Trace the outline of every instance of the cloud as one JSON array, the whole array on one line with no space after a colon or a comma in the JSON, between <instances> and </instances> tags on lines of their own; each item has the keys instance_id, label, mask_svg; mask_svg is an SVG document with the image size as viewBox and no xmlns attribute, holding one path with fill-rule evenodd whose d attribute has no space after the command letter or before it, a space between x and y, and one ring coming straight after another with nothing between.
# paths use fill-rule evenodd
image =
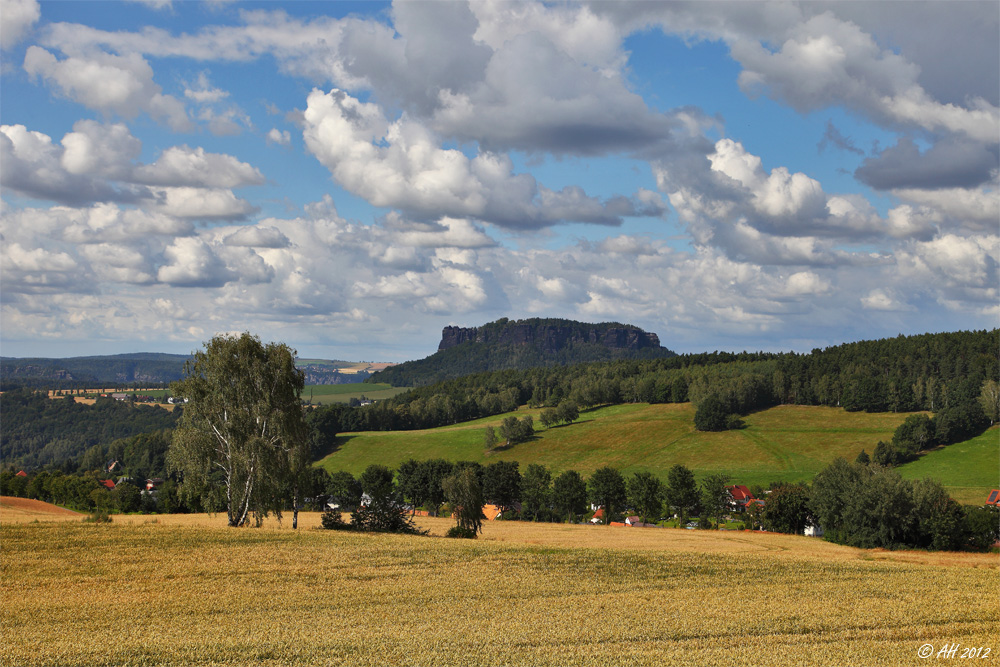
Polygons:
<instances>
[{"instance_id":1,"label":"cloud","mask_svg":"<svg viewBox=\"0 0 1000 667\"><path fill-rule=\"evenodd\" d=\"M913 310L913 308L904 302L900 302L893 290L889 290L878 288L872 290L864 297L860 299L863 308L868 310L885 311L900 311Z\"/></svg>"},{"instance_id":2,"label":"cloud","mask_svg":"<svg viewBox=\"0 0 1000 667\"><path fill-rule=\"evenodd\" d=\"M652 144L669 142L677 123L669 116L651 111L640 96L628 90L620 76L608 76L572 58L538 32L531 32L512 38L492 55L480 82L465 94L443 89L431 121L434 127L445 136L454 136L464 141L479 141L487 149L586 155L646 149Z\"/></svg>"},{"instance_id":3,"label":"cloud","mask_svg":"<svg viewBox=\"0 0 1000 667\"><path fill-rule=\"evenodd\" d=\"M856 195L828 195L817 180L799 172L793 173L783 166L766 172L760 158L746 151L740 142L721 138L707 156L701 157L695 153L681 159L670 156L652 164L659 189L666 194L671 204L697 244L722 249L732 259L763 264L829 266L882 260L863 254L846 252L835 247L834 240L854 241L884 237L887 225L864 198Z\"/></svg>"},{"instance_id":4,"label":"cloud","mask_svg":"<svg viewBox=\"0 0 1000 667\"><path fill-rule=\"evenodd\" d=\"M74 204L128 197L107 182L90 177L87 173L81 174L73 173L64 168L62 160L65 149L54 144L49 136L39 132L29 131L24 125L2 125L0 129L0 181L5 187L30 197ZM70 167L81 164L79 144L74 149L78 157L70 159Z\"/></svg>"},{"instance_id":5,"label":"cloud","mask_svg":"<svg viewBox=\"0 0 1000 667\"><path fill-rule=\"evenodd\" d=\"M289 246L290 240L275 227L263 227L256 225L241 227L240 229L225 237L224 244L232 246L252 247L259 248L284 248Z\"/></svg>"},{"instance_id":6,"label":"cloud","mask_svg":"<svg viewBox=\"0 0 1000 667\"><path fill-rule=\"evenodd\" d=\"M289 132L280 130L276 128L272 128L266 136L267 143L271 143L286 146L290 145L291 140L291 136Z\"/></svg>"},{"instance_id":7,"label":"cloud","mask_svg":"<svg viewBox=\"0 0 1000 667\"><path fill-rule=\"evenodd\" d=\"M3 278L4 292L16 292L30 294L53 292L61 292L86 291L88 283L78 263L66 252L47 250L43 248L25 248L19 243L3 244L2 253L3 262L0 274Z\"/></svg>"},{"instance_id":8,"label":"cloud","mask_svg":"<svg viewBox=\"0 0 1000 667\"><path fill-rule=\"evenodd\" d=\"M174 97L162 94L162 89L154 83L152 68L139 54L117 55L97 52L82 56L70 56L60 61L48 51L38 46L29 46L26 52L23 69L31 76L44 79L64 96L89 108L108 115L115 114L131 120L142 112L178 131L191 131L192 125L182 102Z\"/></svg>"},{"instance_id":9,"label":"cloud","mask_svg":"<svg viewBox=\"0 0 1000 667\"><path fill-rule=\"evenodd\" d=\"M329 169L339 184L378 207L393 207L419 217L471 217L511 228L533 228L569 221L616 225L621 223L621 215L638 212L619 201L604 202L586 195L579 187L568 187L556 192L541 186L529 174L514 174L511 159L494 153L481 152L472 159L457 149L439 148L439 142L425 127L404 116L390 124L376 104L362 102L338 89L325 94L315 90L309 95L305 118L304 138L307 148Z\"/></svg>"},{"instance_id":10,"label":"cloud","mask_svg":"<svg viewBox=\"0 0 1000 667\"><path fill-rule=\"evenodd\" d=\"M901 189L893 190L893 194L903 200L913 202L930 211L941 221L951 221L953 226L977 232L995 231L1000 217L1000 192L995 184L975 189L956 188L927 190L911 189Z\"/></svg>"},{"instance_id":11,"label":"cloud","mask_svg":"<svg viewBox=\"0 0 1000 667\"><path fill-rule=\"evenodd\" d=\"M229 93L213 86L209 80L206 72L200 72L193 83L188 84L185 88L184 93L185 97L199 104L210 104L219 102L229 97Z\"/></svg>"},{"instance_id":12,"label":"cloud","mask_svg":"<svg viewBox=\"0 0 1000 667\"><path fill-rule=\"evenodd\" d=\"M818 145L818 151L822 153L829 144L841 150L859 155L864 155L864 151L858 148L850 138L845 136L833 125L832 121L827 121L826 129L822 140Z\"/></svg>"},{"instance_id":13,"label":"cloud","mask_svg":"<svg viewBox=\"0 0 1000 667\"><path fill-rule=\"evenodd\" d=\"M37 0L1 0L0 5L0 43L5 51L10 49L22 40L40 18L40 6Z\"/></svg>"},{"instance_id":14,"label":"cloud","mask_svg":"<svg viewBox=\"0 0 1000 667\"><path fill-rule=\"evenodd\" d=\"M923 278L922 282L926 283L928 279L939 280L944 286L984 290L995 295L1000 285L1000 276L998 272L998 259L1000 255L1000 237L995 235L985 236L963 237L952 234L945 234L930 241L914 243L901 253L899 263L906 275Z\"/></svg>"},{"instance_id":15,"label":"cloud","mask_svg":"<svg viewBox=\"0 0 1000 667\"><path fill-rule=\"evenodd\" d=\"M749 93L763 91L804 113L838 105L847 105L891 123L900 123L928 130L963 134L978 141L996 141L996 127L1000 117L1000 109L981 98L970 99L965 107L934 100L917 82L920 69L903 57L879 46L873 37L853 23L839 19L831 12L826 12L794 25L774 51L755 39L738 39L731 44L732 54L744 68L739 77L740 86Z\"/></svg>"},{"instance_id":16,"label":"cloud","mask_svg":"<svg viewBox=\"0 0 1000 667\"><path fill-rule=\"evenodd\" d=\"M61 166L71 174L79 176L84 175L101 177L113 180L128 180L132 161L139 157L142 146L141 142L135 138L124 124L105 125L89 120L81 120L74 124L73 131L65 135L61 142L64 149L60 159Z\"/></svg>"},{"instance_id":17,"label":"cloud","mask_svg":"<svg viewBox=\"0 0 1000 667\"><path fill-rule=\"evenodd\" d=\"M193 148L183 145L169 148L163 151L153 164L142 166L135 169L132 178L134 182L152 185L178 187L217 188L234 188L263 184L265 179L258 169L229 155L208 153L201 147Z\"/></svg>"},{"instance_id":18,"label":"cloud","mask_svg":"<svg viewBox=\"0 0 1000 667\"><path fill-rule=\"evenodd\" d=\"M108 32L66 23L49 26L43 44L79 53L99 48L158 57L183 56L205 61L214 59L245 61L273 55L287 73L356 93L371 91L371 101L406 112L410 118L453 140L476 142L486 151L520 150L589 155L649 149L650 144L668 143L680 120L652 109L627 84L627 55L618 26L584 7L563 8L531 3L453 3L448 5L396 3L389 14L390 25L379 19L317 17L311 20L293 18L281 11L243 11L244 25L207 27L195 34L174 35L149 27L140 32ZM214 89L206 82L189 88L190 96L209 95Z\"/></svg>"},{"instance_id":19,"label":"cloud","mask_svg":"<svg viewBox=\"0 0 1000 667\"><path fill-rule=\"evenodd\" d=\"M155 203L150 207L155 211L176 217L197 220L242 220L260 210L248 202L235 196L229 189L212 189L189 187L171 187L158 191Z\"/></svg>"},{"instance_id":20,"label":"cloud","mask_svg":"<svg viewBox=\"0 0 1000 667\"><path fill-rule=\"evenodd\" d=\"M157 274L157 280L171 285L185 287L219 287L234 279L235 276L205 242L199 239L183 237L177 239L163 252L168 263L160 267Z\"/></svg>"},{"instance_id":21,"label":"cloud","mask_svg":"<svg viewBox=\"0 0 1000 667\"><path fill-rule=\"evenodd\" d=\"M106 125L84 119L77 122L58 146L48 135L28 130L23 125L0 126L0 182L5 187L30 197L79 206L99 202L115 202L139 205L147 210L181 218L229 220L243 219L258 210L246 201L235 196L229 188L263 184L264 178L257 169L228 155L208 153L202 149L177 146L166 149L152 165L142 165L135 162L141 151L142 145L123 124Z\"/></svg>"},{"instance_id":22,"label":"cloud","mask_svg":"<svg viewBox=\"0 0 1000 667\"><path fill-rule=\"evenodd\" d=\"M865 160L855 172L855 177L873 188L880 190L909 188L924 189L953 188L973 188L995 178L1000 162L996 145L988 147L978 142L952 137L940 140L923 153L909 137L901 137L896 144Z\"/></svg>"},{"instance_id":23,"label":"cloud","mask_svg":"<svg viewBox=\"0 0 1000 667\"><path fill-rule=\"evenodd\" d=\"M80 246L80 253L90 264L99 280L117 283L140 284L149 284L155 281L152 265L148 257L138 250L126 245L103 243Z\"/></svg>"}]
</instances>

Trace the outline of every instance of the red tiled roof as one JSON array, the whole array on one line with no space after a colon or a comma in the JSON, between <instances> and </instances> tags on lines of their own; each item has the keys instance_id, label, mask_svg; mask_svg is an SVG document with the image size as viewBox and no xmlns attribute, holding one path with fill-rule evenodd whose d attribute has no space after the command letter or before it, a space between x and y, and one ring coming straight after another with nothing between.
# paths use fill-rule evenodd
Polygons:
<instances>
[{"instance_id":1,"label":"red tiled roof","mask_svg":"<svg viewBox=\"0 0 1000 667\"><path fill-rule=\"evenodd\" d=\"M99 480L100 484L105 487L109 489L113 489L115 488L115 484L113 480Z\"/></svg>"},{"instance_id":2,"label":"red tiled roof","mask_svg":"<svg viewBox=\"0 0 1000 667\"><path fill-rule=\"evenodd\" d=\"M609 526L621 526L623 527L627 525L623 522L610 522Z\"/></svg>"},{"instance_id":3,"label":"red tiled roof","mask_svg":"<svg viewBox=\"0 0 1000 667\"><path fill-rule=\"evenodd\" d=\"M746 486L740 485L736 485L727 487L734 500L745 502L753 498L752 494Z\"/></svg>"},{"instance_id":4,"label":"red tiled roof","mask_svg":"<svg viewBox=\"0 0 1000 667\"><path fill-rule=\"evenodd\" d=\"M986 502L987 505L996 505L1000 506L1000 490L995 489L990 491L990 493Z\"/></svg>"},{"instance_id":5,"label":"red tiled roof","mask_svg":"<svg viewBox=\"0 0 1000 667\"><path fill-rule=\"evenodd\" d=\"M593 516L593 518L603 519L604 515L604 509L602 508L598 508L600 509L597 509Z\"/></svg>"},{"instance_id":6,"label":"red tiled roof","mask_svg":"<svg viewBox=\"0 0 1000 667\"><path fill-rule=\"evenodd\" d=\"M17 472L15 476L26 477L28 476L27 473L22 470L18 472Z\"/></svg>"}]
</instances>

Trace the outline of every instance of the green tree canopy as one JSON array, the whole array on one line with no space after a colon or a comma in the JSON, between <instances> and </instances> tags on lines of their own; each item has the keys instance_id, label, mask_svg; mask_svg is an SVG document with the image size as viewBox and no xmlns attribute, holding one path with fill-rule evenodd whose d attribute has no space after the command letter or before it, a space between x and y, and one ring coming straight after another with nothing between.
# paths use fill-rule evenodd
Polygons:
<instances>
[{"instance_id":1,"label":"green tree canopy","mask_svg":"<svg viewBox=\"0 0 1000 667\"><path fill-rule=\"evenodd\" d=\"M664 490L662 482L651 473L643 471L634 473L627 481L627 497L629 505L640 515L645 523L650 516L658 518L662 509Z\"/></svg>"},{"instance_id":2,"label":"green tree canopy","mask_svg":"<svg viewBox=\"0 0 1000 667\"><path fill-rule=\"evenodd\" d=\"M766 502L760 514L761 521L764 527L770 531L794 534L801 533L805 528L809 518L809 489L803 484L782 484L775 486L767 496Z\"/></svg>"},{"instance_id":3,"label":"green tree canopy","mask_svg":"<svg viewBox=\"0 0 1000 667\"><path fill-rule=\"evenodd\" d=\"M482 528L482 522L485 517L482 510L484 502L483 494L476 471L472 468L467 467L444 479L442 485L445 494L453 508L458 526L475 534L479 533Z\"/></svg>"},{"instance_id":4,"label":"green tree canopy","mask_svg":"<svg viewBox=\"0 0 1000 667\"><path fill-rule=\"evenodd\" d=\"M678 515L682 527L685 523L688 516L697 510L700 502L700 494L693 473L683 465L676 464L668 471L666 493L666 502Z\"/></svg>"},{"instance_id":5,"label":"green tree canopy","mask_svg":"<svg viewBox=\"0 0 1000 667\"><path fill-rule=\"evenodd\" d=\"M486 501L496 505L502 513L509 509L521 499L521 489L522 479L518 469L519 463L512 461L492 463L484 467L482 478L483 493Z\"/></svg>"},{"instance_id":6,"label":"green tree canopy","mask_svg":"<svg viewBox=\"0 0 1000 667\"><path fill-rule=\"evenodd\" d=\"M296 460L306 457L300 450L308 448L307 433L299 398L304 384L303 374L294 365L295 352L284 344L270 343L264 346L256 336L245 333L239 336L222 335L214 338L186 364L184 379L171 385L173 395L189 399L171 442L168 459L171 468L183 473L183 487L186 494L197 497L207 496L216 474L225 491L225 504L229 526L244 525L252 512L259 524L270 511L279 514Z\"/></svg>"},{"instance_id":7,"label":"green tree canopy","mask_svg":"<svg viewBox=\"0 0 1000 667\"><path fill-rule=\"evenodd\" d=\"M536 521L547 519L551 513L549 508L552 500L552 475L545 466L538 464L529 464L522 479L522 511L523 515Z\"/></svg>"},{"instance_id":8,"label":"green tree canopy","mask_svg":"<svg viewBox=\"0 0 1000 667\"><path fill-rule=\"evenodd\" d=\"M604 467L595 471L587 483L590 500L595 504L604 508L605 514L605 524L610 523L612 514L616 512L620 512L626 501L626 485L623 477L617 469L610 467Z\"/></svg>"},{"instance_id":9,"label":"green tree canopy","mask_svg":"<svg viewBox=\"0 0 1000 667\"><path fill-rule=\"evenodd\" d=\"M587 486L581 476L575 470L568 470L559 475L553 482L553 505L561 517L567 517L571 519L586 512L587 504Z\"/></svg>"},{"instance_id":10,"label":"green tree canopy","mask_svg":"<svg viewBox=\"0 0 1000 667\"><path fill-rule=\"evenodd\" d=\"M731 497L726 487L728 482L728 476L724 474L712 474L703 479L701 485L701 503L704 514L711 517L718 523L729 508Z\"/></svg>"}]
</instances>

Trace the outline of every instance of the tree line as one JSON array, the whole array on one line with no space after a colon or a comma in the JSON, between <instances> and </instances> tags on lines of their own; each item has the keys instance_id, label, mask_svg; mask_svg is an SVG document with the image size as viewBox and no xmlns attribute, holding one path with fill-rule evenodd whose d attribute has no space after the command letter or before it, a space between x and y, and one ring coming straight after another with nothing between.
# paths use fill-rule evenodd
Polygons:
<instances>
[{"instance_id":1,"label":"tree line","mask_svg":"<svg viewBox=\"0 0 1000 667\"><path fill-rule=\"evenodd\" d=\"M555 407L567 399L583 409L601 404L691 402L701 406L707 399L721 416L710 429L740 427L738 416L781 404L838 406L850 411L884 412L939 411L963 406L976 411L985 382L1000 380L997 355L1000 344L1000 330L929 334L851 343L805 353L706 353L647 360L626 360L479 373L416 388L387 400L353 410L335 406L325 408L343 431L398 430L431 428L509 412L524 404L534 407Z\"/></svg>"},{"instance_id":2,"label":"tree line","mask_svg":"<svg viewBox=\"0 0 1000 667\"><path fill-rule=\"evenodd\" d=\"M384 466L372 465L357 479L345 471L315 471L313 493L343 510L357 512L365 497L380 498L396 510L421 507L433 515L456 512L459 525L478 531L477 518L461 518L462 498L476 498L476 510L486 503L495 505L504 519L555 522L579 522L592 515L591 506L601 507L603 523L622 521L627 514L637 515L642 523L663 523L669 516L680 527L696 516L698 528L714 528L732 516L746 527L800 535L809 524L823 526L828 540L864 548L925 548L939 550L987 550L1000 536L1000 516L993 507L963 507L949 497L942 485L934 480L906 481L891 469L871 463L836 460L817 475L812 484L780 482L749 489L762 503L751 502L745 509L733 500L727 475L710 474L698 482L690 469L676 464L669 471L665 482L645 470L625 476L612 466L599 469L586 479L572 469L555 476L545 465L529 464L522 475L517 461L489 463L409 460L403 462L394 473ZM454 488L462 481L474 495L464 495Z\"/></svg>"}]
</instances>

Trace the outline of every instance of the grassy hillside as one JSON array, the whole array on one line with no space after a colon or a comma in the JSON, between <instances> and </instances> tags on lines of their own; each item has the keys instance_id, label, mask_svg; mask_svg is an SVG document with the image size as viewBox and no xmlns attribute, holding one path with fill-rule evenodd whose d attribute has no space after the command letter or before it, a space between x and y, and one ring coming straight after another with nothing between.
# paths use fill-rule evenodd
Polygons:
<instances>
[{"instance_id":1,"label":"grassy hillside","mask_svg":"<svg viewBox=\"0 0 1000 667\"><path fill-rule=\"evenodd\" d=\"M646 469L665 479L668 469L678 462L692 469L698 477L717 472L726 473L734 483L763 484L778 480L796 481L808 480L839 455L852 461L864 447L870 454L879 440L888 440L907 415L898 413L849 413L837 408L794 406L781 406L747 416L745 430L711 433L694 430L692 404L629 404L584 411L576 424L537 430L535 439L486 456L483 449L483 427L499 424L504 415L447 427L419 431L354 433L341 435L339 449L321 461L321 465L331 471L342 469L357 474L372 462L394 467L410 457L420 460L435 458L481 461L516 460L523 466L539 462L558 472L571 468L587 476L601 466L611 465L627 473ZM538 428L538 411L520 410L515 415L533 414Z\"/></svg>"},{"instance_id":2,"label":"grassy hillside","mask_svg":"<svg viewBox=\"0 0 1000 667\"><path fill-rule=\"evenodd\" d=\"M996 555L863 551L798 536L492 522L477 541L390 535L366 535L305 529L317 523L315 515L303 517L303 528L226 529L224 516L130 517L102 527L76 522L0 525L1 608L0 664L9 665L499 665L728 665L925 665L916 655L921 645L995 646L999 612L993 595L997 573ZM424 519L420 522L439 537L453 521Z\"/></svg>"},{"instance_id":3,"label":"grassy hillside","mask_svg":"<svg viewBox=\"0 0 1000 667\"><path fill-rule=\"evenodd\" d=\"M1000 427L994 426L976 438L931 451L917 460L899 467L899 471L905 479L936 478L947 487L952 497L962 503L979 505L984 503L990 489L1000 488Z\"/></svg>"},{"instance_id":4,"label":"grassy hillside","mask_svg":"<svg viewBox=\"0 0 1000 667\"><path fill-rule=\"evenodd\" d=\"M364 396L373 400L383 400L408 390L408 388L395 387L382 383L375 384L363 383L353 384L325 385L306 385L301 395L302 399L316 404L349 403L351 398L360 398Z\"/></svg>"}]
</instances>

